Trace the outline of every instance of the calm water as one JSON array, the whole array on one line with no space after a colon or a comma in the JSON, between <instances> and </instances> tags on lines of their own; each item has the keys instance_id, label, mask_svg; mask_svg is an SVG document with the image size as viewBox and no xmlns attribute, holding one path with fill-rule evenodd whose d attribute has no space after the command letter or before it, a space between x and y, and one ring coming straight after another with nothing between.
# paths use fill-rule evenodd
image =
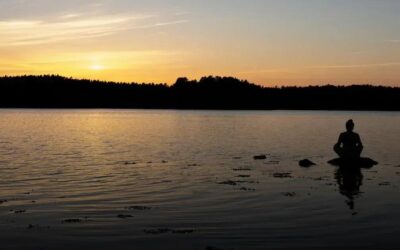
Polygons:
<instances>
[{"instance_id":1,"label":"calm water","mask_svg":"<svg viewBox=\"0 0 400 250\"><path fill-rule=\"evenodd\" d=\"M400 244L400 113L370 112L289 112L162 111L46 110L0 110L0 249L128 249L205 249L210 246L220 249L335 249L343 248L380 249L398 249ZM342 178L339 170L325 162L335 157L332 148L344 126L344 121L352 117L365 145L364 155L379 161L379 165L353 176ZM298 160L308 158L319 165L306 169L298 167ZM268 154L267 160L255 161L253 155Z\"/></svg>"}]
</instances>

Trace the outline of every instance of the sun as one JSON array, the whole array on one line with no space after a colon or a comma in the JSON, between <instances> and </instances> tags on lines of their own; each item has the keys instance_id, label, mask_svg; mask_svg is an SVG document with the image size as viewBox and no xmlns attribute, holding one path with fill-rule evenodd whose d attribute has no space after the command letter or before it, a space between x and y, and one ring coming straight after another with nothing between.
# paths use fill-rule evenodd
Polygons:
<instances>
[{"instance_id":1,"label":"sun","mask_svg":"<svg viewBox=\"0 0 400 250\"><path fill-rule=\"evenodd\" d=\"M94 71L98 71L106 69L105 68L105 66L97 64L93 65L92 64L89 68Z\"/></svg>"}]
</instances>

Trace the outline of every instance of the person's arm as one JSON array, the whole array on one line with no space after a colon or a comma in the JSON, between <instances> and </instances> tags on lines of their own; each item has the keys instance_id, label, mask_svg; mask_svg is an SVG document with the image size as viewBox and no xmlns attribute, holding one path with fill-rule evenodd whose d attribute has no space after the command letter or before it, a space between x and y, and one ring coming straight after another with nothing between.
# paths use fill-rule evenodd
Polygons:
<instances>
[{"instance_id":1,"label":"person's arm","mask_svg":"<svg viewBox=\"0 0 400 250\"><path fill-rule=\"evenodd\" d=\"M341 146L341 145L343 141L343 134L340 134L337 142L336 145Z\"/></svg>"},{"instance_id":2,"label":"person's arm","mask_svg":"<svg viewBox=\"0 0 400 250\"><path fill-rule=\"evenodd\" d=\"M363 147L363 145L360 137L357 133L357 142L358 146Z\"/></svg>"}]
</instances>

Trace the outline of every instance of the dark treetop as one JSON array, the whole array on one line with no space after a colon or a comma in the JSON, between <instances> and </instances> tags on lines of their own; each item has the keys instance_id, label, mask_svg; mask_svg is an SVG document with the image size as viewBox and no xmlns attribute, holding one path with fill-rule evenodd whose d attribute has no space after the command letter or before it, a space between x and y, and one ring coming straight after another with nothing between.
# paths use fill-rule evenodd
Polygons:
<instances>
[{"instance_id":1,"label":"dark treetop","mask_svg":"<svg viewBox=\"0 0 400 250\"><path fill-rule=\"evenodd\" d=\"M336 86L331 85L300 87L263 87L230 77L204 77L197 81L191 81L186 78L179 78L174 85L170 86L163 84L132 84L84 80L80 80L52 75L34 76L0 77L0 107L5 108L137 108L172 109L244 109L267 110L283 109L292 110L377 110L400 111L400 88L368 85Z\"/></svg>"}]
</instances>

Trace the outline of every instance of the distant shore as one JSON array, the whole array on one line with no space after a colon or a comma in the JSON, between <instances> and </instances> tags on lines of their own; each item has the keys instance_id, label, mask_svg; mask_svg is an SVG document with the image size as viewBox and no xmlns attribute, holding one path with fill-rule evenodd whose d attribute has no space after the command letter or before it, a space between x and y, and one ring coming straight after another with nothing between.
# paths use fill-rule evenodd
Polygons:
<instances>
[{"instance_id":1,"label":"distant shore","mask_svg":"<svg viewBox=\"0 0 400 250\"><path fill-rule=\"evenodd\" d=\"M336 86L332 85L297 87L264 87L231 77L204 77L199 80L189 80L185 78L180 78L171 86L164 84L153 84L121 83L85 80L81 80L52 75L28 76L0 77L0 108L69 108L73 109L86 108L91 109L95 108L112 109L156 109L209 110L324 110L387 111L400 111L400 87L394 87L366 85Z\"/></svg>"}]
</instances>

